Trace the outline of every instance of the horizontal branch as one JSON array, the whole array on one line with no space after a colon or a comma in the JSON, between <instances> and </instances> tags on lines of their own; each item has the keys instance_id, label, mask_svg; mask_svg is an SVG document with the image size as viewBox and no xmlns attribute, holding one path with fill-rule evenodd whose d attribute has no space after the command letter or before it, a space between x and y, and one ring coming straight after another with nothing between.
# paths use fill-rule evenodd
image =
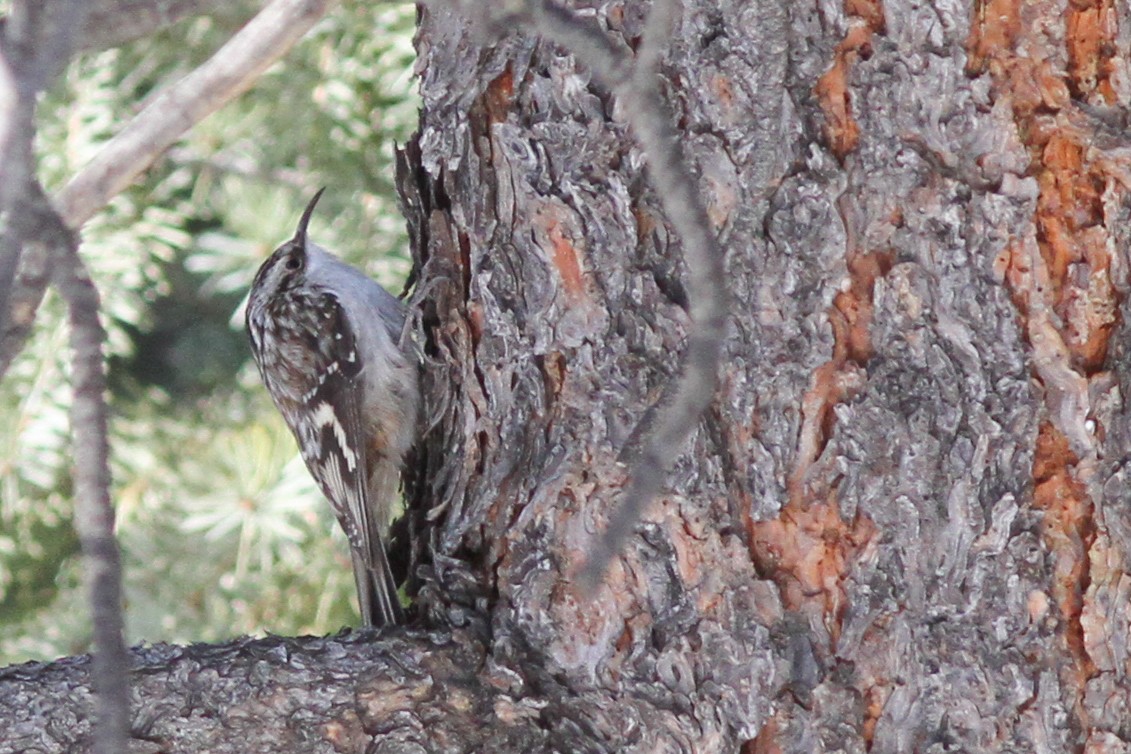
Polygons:
<instances>
[{"instance_id":1,"label":"horizontal branch","mask_svg":"<svg viewBox=\"0 0 1131 754\"><path fill-rule=\"evenodd\" d=\"M576 751L609 750L623 722L659 714L644 701L627 698L614 702L601 694L569 693L549 680L541 684L539 697L513 672L493 671L484 658L485 649L468 634L397 630L393 632L369 629L327 637L240 639L221 645L157 645L132 649L132 751L206 751L217 754L293 751L316 752L386 750L442 752L482 751L505 754L555 750ZM0 751L57 754L88 749L91 738L90 658L79 656L48 663L31 663L0 669L0 730L5 731ZM541 668L530 668L530 676L545 675Z\"/></svg>"}]
</instances>

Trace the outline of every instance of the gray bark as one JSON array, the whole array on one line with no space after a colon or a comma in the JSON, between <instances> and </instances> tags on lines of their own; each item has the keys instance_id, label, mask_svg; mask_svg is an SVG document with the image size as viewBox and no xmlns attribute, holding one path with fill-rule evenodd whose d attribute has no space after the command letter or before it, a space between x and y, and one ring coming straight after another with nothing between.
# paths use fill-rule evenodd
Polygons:
<instances>
[{"instance_id":1,"label":"gray bark","mask_svg":"<svg viewBox=\"0 0 1131 754\"><path fill-rule=\"evenodd\" d=\"M694 171L727 254L735 304L718 397L656 505L600 590L582 594L575 572L623 491L629 434L662 394L687 330L678 239L670 237L614 103L590 84L584 65L547 44L514 37L487 46L441 10L425 13L420 230L437 283L427 299L439 422L429 439L436 461L420 499L438 520L431 544L444 559L425 602L487 600L495 659L610 695L590 739L601 750L927 751L1103 749L1126 738L1125 635L1125 569L1121 310L1126 290L1124 179L1115 153L1096 153L1097 106L1129 104L1117 77L1128 43L1065 5L1045 9L1048 28L1016 11L935 5L766 3L687 2L662 71ZM586 3L593 20L631 47L644 25L641 5ZM617 716L623 699L651 706L649 719ZM1102 19L1117 30L1131 19L1121 5ZM1017 90L1038 75L1038 95Z\"/></svg>"},{"instance_id":2,"label":"gray bark","mask_svg":"<svg viewBox=\"0 0 1131 754\"><path fill-rule=\"evenodd\" d=\"M538 724L539 708L486 685L492 676L482 671L483 656L478 644L466 636L402 631L393 637L368 630L326 638L237 640L226 645L154 646L133 650L131 752L210 752L221 754L252 752L319 752L364 751L371 740L381 741L376 752L427 752L539 750L547 734ZM0 751L26 754L89 750L92 734L89 711L92 705L87 657L75 657L49 664L31 663L2 670L4 732Z\"/></svg>"},{"instance_id":3,"label":"gray bark","mask_svg":"<svg viewBox=\"0 0 1131 754\"><path fill-rule=\"evenodd\" d=\"M575 575L624 491L640 425L663 399L689 326L679 240L668 231L640 154L609 96L591 84L583 62L521 34L496 41L437 5L424 9L419 37L424 104L419 141L407 149L399 178L422 269L417 295L430 421L413 474L400 560L410 559L419 621L435 630L138 652L139 737L179 751L303 751L1094 752L1126 749L1129 510L1124 461L1131 431L1121 392L1128 378L1126 142L1119 124L1131 97L1126 75L1131 7L1052 3L1019 11L1012 4L886 3L795 3L686 0L660 74L726 259L734 302L718 392L672 475L600 588L586 593ZM80 715L82 675L71 664L0 671L0 700L0 722L33 707L50 720ZM643 4L595 0L586 16L631 48L646 23ZM41 751L64 751L82 726L49 725ZM66 674L72 693L53 696L32 674Z\"/></svg>"}]
</instances>

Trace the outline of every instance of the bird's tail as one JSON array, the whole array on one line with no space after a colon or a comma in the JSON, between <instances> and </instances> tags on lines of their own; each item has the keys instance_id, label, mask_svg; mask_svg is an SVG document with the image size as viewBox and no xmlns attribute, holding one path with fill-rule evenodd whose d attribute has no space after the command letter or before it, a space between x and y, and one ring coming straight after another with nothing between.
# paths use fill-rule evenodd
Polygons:
<instances>
[{"instance_id":1,"label":"bird's tail","mask_svg":"<svg viewBox=\"0 0 1131 754\"><path fill-rule=\"evenodd\" d=\"M392 625L403 622L403 613L398 599L396 586L384 546L392 517L392 505L395 500L400 477L397 465L378 455L371 466L368 479L369 527L367 540L372 551L368 553L358 553L351 550L361 613L365 625L370 626Z\"/></svg>"},{"instance_id":2,"label":"bird's tail","mask_svg":"<svg viewBox=\"0 0 1131 754\"><path fill-rule=\"evenodd\" d=\"M374 564L370 565L357 553L351 549L353 568L358 594L361 615L364 625L378 627L403 623L404 616L397 594L397 589L383 545L378 544L375 550Z\"/></svg>"}]
</instances>

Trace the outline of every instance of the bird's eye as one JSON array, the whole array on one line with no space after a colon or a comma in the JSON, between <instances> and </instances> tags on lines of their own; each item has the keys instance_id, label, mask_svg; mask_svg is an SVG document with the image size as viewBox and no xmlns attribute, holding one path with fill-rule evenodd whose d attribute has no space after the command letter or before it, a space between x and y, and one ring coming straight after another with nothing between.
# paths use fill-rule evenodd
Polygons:
<instances>
[{"instance_id":1,"label":"bird's eye","mask_svg":"<svg viewBox=\"0 0 1131 754\"><path fill-rule=\"evenodd\" d=\"M285 268L292 271L297 270L301 267L301 262L296 256L291 256L286 260L285 264Z\"/></svg>"}]
</instances>

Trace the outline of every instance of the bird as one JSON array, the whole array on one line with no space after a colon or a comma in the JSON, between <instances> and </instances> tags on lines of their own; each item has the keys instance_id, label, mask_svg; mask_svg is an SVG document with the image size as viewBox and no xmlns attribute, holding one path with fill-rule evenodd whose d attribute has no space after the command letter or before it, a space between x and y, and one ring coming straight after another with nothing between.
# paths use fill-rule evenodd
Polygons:
<instances>
[{"instance_id":1,"label":"bird","mask_svg":"<svg viewBox=\"0 0 1131 754\"><path fill-rule=\"evenodd\" d=\"M385 547L404 458L416 439L420 401L418 363L403 334L406 311L402 302L358 269L347 264L308 238L308 224L325 187L315 193L300 217L294 236L272 252L254 277L245 311L252 353L265 387L295 438L306 467L329 502L349 542L361 616L365 626L387 626L403 622L404 617Z\"/></svg>"}]
</instances>

